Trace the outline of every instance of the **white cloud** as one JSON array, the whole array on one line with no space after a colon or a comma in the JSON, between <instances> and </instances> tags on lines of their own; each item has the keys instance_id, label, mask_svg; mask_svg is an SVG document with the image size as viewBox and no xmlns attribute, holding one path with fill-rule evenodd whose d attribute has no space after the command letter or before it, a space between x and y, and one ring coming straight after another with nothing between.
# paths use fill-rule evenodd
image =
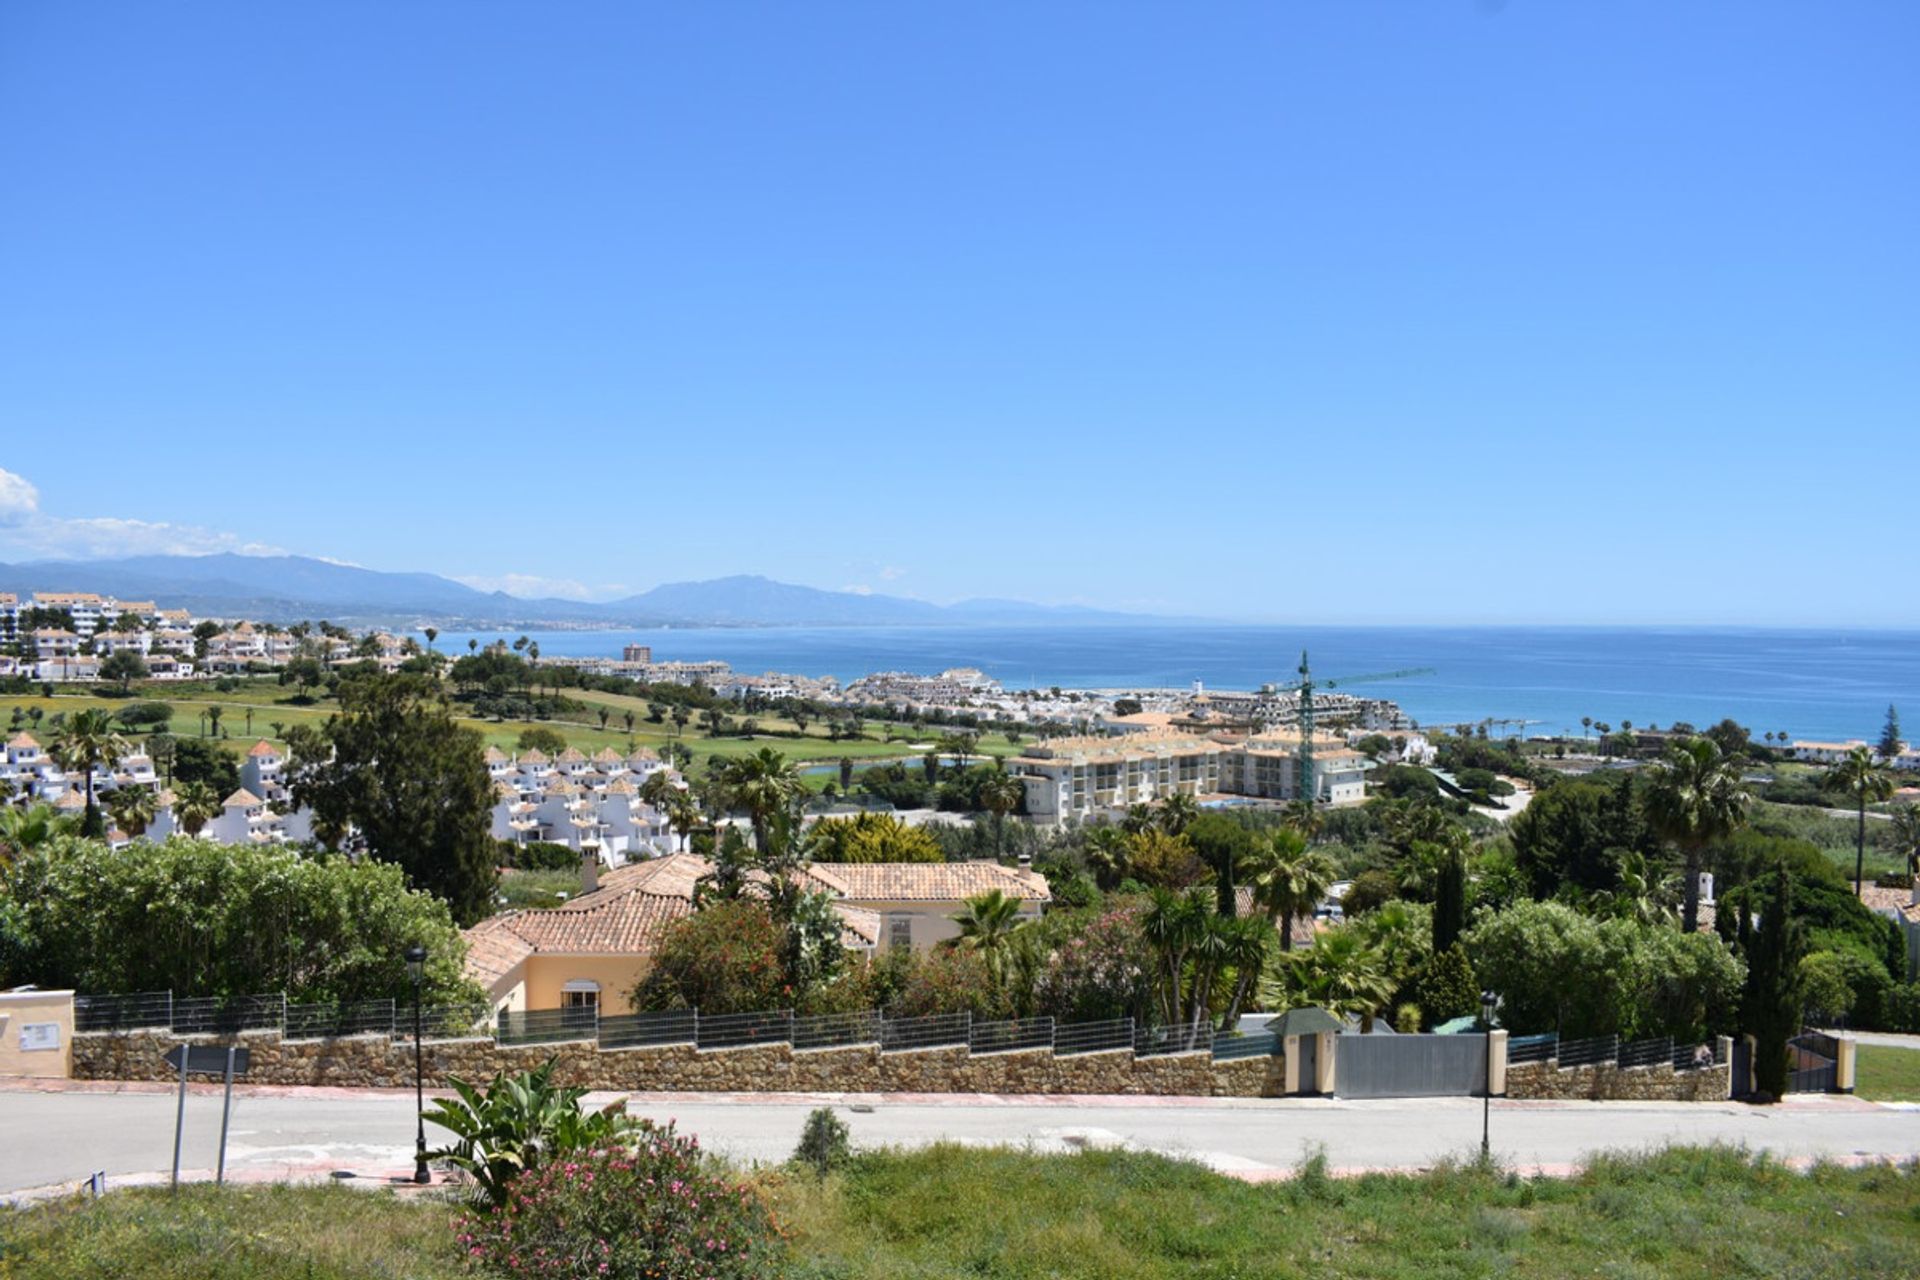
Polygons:
<instances>
[{"instance_id":1,"label":"white cloud","mask_svg":"<svg viewBox=\"0 0 1920 1280\"><path fill-rule=\"evenodd\" d=\"M906 575L907 570L901 567L889 565L879 569L878 576L884 581L894 581Z\"/></svg>"},{"instance_id":2,"label":"white cloud","mask_svg":"<svg viewBox=\"0 0 1920 1280\"><path fill-rule=\"evenodd\" d=\"M489 592L498 591L521 598L555 598L584 601L601 601L632 593L632 589L622 584L589 584L573 579L518 573L506 573L497 575L452 575L454 580L478 590Z\"/></svg>"},{"instance_id":3,"label":"white cloud","mask_svg":"<svg viewBox=\"0 0 1920 1280\"><path fill-rule=\"evenodd\" d=\"M37 488L22 476L0 468L0 559L17 560L60 559L89 560L153 554L200 555L227 552L251 555L285 554L281 548L243 539L238 535L197 526L110 517L61 518L42 511Z\"/></svg>"},{"instance_id":4,"label":"white cloud","mask_svg":"<svg viewBox=\"0 0 1920 1280\"><path fill-rule=\"evenodd\" d=\"M874 589L868 584L849 584L840 588L842 592L858 595L866 596L874 594Z\"/></svg>"}]
</instances>

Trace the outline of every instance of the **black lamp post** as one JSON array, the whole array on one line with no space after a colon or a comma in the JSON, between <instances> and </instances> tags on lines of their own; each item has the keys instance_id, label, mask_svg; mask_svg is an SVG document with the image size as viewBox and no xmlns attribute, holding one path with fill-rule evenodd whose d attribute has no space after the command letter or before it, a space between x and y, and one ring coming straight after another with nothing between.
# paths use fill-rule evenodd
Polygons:
<instances>
[{"instance_id":1,"label":"black lamp post","mask_svg":"<svg viewBox=\"0 0 1920 1280\"><path fill-rule=\"evenodd\" d=\"M1499 999L1494 992L1488 990L1481 993L1481 1004L1486 1045L1486 1075L1483 1093L1483 1123L1482 1156L1483 1163L1490 1161L1490 1101L1492 1094L1492 1042L1493 1020Z\"/></svg>"},{"instance_id":2,"label":"black lamp post","mask_svg":"<svg viewBox=\"0 0 1920 1280\"><path fill-rule=\"evenodd\" d=\"M428 1184L432 1180L427 1162L427 1151L424 1134L423 1069L421 1008L421 995L427 951L422 945L415 944L408 947L404 953L408 971L414 985L414 1022L416 1058L416 1166L413 1181L417 1184Z\"/></svg>"}]
</instances>

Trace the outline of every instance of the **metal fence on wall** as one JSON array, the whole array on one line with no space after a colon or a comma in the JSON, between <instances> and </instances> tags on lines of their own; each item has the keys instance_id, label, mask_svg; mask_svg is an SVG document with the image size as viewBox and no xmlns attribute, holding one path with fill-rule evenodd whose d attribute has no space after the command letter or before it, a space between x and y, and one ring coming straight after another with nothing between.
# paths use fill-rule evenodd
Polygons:
<instances>
[{"instance_id":1,"label":"metal fence on wall","mask_svg":"<svg viewBox=\"0 0 1920 1280\"><path fill-rule=\"evenodd\" d=\"M712 1050L787 1043L795 1052L871 1044L888 1053L963 1047L976 1054L1049 1050L1058 1056L1129 1051L1139 1057L1203 1053L1226 1059L1279 1052L1281 1043L1270 1034L1217 1036L1210 1026L1155 1027L1127 1018L1066 1024L1049 1017L979 1021L966 1012L897 1019L876 1010L801 1016L790 1009L706 1016L692 1009L602 1016L594 1007L502 1012L491 1016L485 1004L428 1005L419 1012L423 1039L492 1038L504 1048L591 1042L603 1051L679 1045ZM408 1039L414 1034L414 1010L407 1002L289 1003L280 994L224 998L176 998L166 991L136 994L75 997L76 1031L100 1033L164 1030L183 1035L278 1031L289 1041L369 1035Z\"/></svg>"}]
</instances>

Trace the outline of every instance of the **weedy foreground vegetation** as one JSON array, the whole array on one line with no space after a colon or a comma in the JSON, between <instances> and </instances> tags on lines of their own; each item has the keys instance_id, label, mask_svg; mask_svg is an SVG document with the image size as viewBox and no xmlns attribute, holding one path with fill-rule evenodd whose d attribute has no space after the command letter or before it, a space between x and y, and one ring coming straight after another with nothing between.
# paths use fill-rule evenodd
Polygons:
<instances>
[{"instance_id":1,"label":"weedy foreground vegetation","mask_svg":"<svg viewBox=\"0 0 1920 1280\"><path fill-rule=\"evenodd\" d=\"M1920 1177L1914 1169L1817 1167L1805 1174L1728 1149L1676 1149L1653 1155L1600 1158L1576 1178L1535 1180L1462 1165L1422 1175L1334 1179L1310 1159L1289 1182L1252 1185L1162 1157L1108 1151L1045 1157L1016 1151L937 1147L856 1155L824 1176L802 1166L759 1172L753 1182L782 1225L789 1256L776 1273L808 1280L914 1277L1361 1277L1462 1277L1508 1275L1891 1277L1920 1275ZM329 1187L197 1188L172 1197L157 1189L19 1211L0 1218L0 1276L65 1280L109 1276L143 1280L359 1280L471 1276L451 1227L458 1205Z\"/></svg>"}]
</instances>

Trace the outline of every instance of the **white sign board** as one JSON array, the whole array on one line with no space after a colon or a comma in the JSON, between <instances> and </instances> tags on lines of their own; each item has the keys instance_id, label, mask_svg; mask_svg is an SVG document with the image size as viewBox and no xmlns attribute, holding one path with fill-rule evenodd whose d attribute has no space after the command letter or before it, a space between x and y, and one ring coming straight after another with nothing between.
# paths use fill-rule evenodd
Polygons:
<instances>
[{"instance_id":1,"label":"white sign board","mask_svg":"<svg viewBox=\"0 0 1920 1280\"><path fill-rule=\"evenodd\" d=\"M19 1047L22 1052L37 1051L51 1051L60 1049L60 1024L55 1022L25 1023L20 1028Z\"/></svg>"}]
</instances>

